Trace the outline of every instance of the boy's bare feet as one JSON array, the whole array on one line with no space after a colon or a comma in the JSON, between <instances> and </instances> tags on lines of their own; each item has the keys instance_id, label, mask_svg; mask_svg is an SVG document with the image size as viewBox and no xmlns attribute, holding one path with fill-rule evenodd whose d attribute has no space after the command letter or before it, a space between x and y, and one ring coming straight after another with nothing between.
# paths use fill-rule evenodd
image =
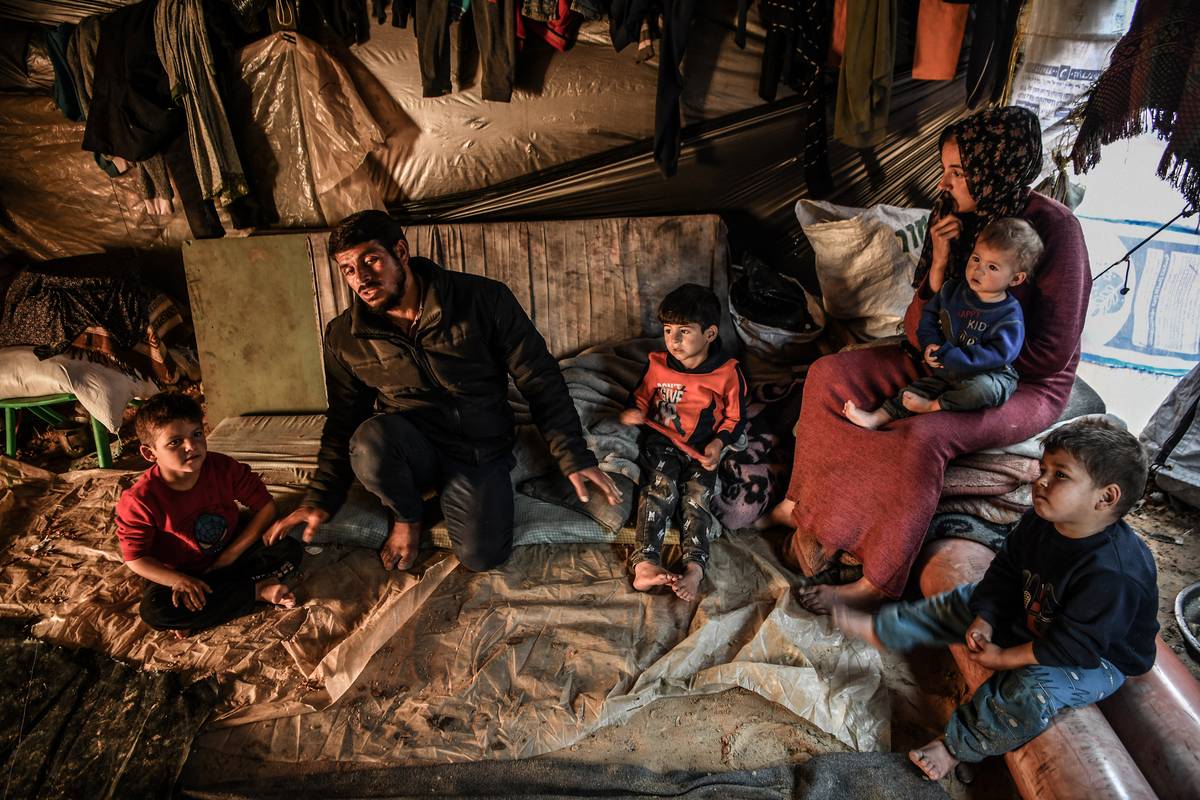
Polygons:
<instances>
[{"instance_id":1,"label":"boy's bare feet","mask_svg":"<svg viewBox=\"0 0 1200 800\"><path fill-rule=\"evenodd\" d=\"M864 578L845 585L818 585L806 587L797 590L796 595L801 606L812 613L820 615L829 615L834 607L840 605L863 611L869 611L877 608L888 598L880 590Z\"/></svg>"},{"instance_id":2,"label":"boy's bare feet","mask_svg":"<svg viewBox=\"0 0 1200 800\"><path fill-rule=\"evenodd\" d=\"M870 412L860 408L852 401L847 400L843 407L843 415L852 422L860 427L872 430L876 429L890 421L891 417L882 407Z\"/></svg>"},{"instance_id":3,"label":"boy's bare feet","mask_svg":"<svg viewBox=\"0 0 1200 800\"><path fill-rule=\"evenodd\" d=\"M660 565L647 561L641 561L634 566L632 584L635 590L644 592L660 586L672 586L681 576L664 569Z\"/></svg>"},{"instance_id":4,"label":"boy's bare feet","mask_svg":"<svg viewBox=\"0 0 1200 800\"><path fill-rule=\"evenodd\" d=\"M938 399L929 399L911 392L903 392L901 398L902 405L908 410L914 413L919 414L933 412L942 410Z\"/></svg>"},{"instance_id":5,"label":"boy's bare feet","mask_svg":"<svg viewBox=\"0 0 1200 800\"><path fill-rule=\"evenodd\" d=\"M795 501L785 498L766 514L754 522L754 527L759 530L764 530L774 527L792 527L794 523L792 514L795 506Z\"/></svg>"},{"instance_id":6,"label":"boy's bare feet","mask_svg":"<svg viewBox=\"0 0 1200 800\"><path fill-rule=\"evenodd\" d=\"M841 604L833 605L831 613L836 627L849 637L863 641L880 650L885 649L874 630L874 615Z\"/></svg>"},{"instance_id":7,"label":"boy's bare feet","mask_svg":"<svg viewBox=\"0 0 1200 800\"><path fill-rule=\"evenodd\" d=\"M703 568L695 562L688 562L683 574L671 587L677 596L684 601L691 602L698 597L700 583L703 577Z\"/></svg>"},{"instance_id":8,"label":"boy's bare feet","mask_svg":"<svg viewBox=\"0 0 1200 800\"><path fill-rule=\"evenodd\" d=\"M415 564L419 548L421 529L421 522L407 522L395 521L390 532L380 551L380 556L384 569L389 571L393 569L404 571L409 569Z\"/></svg>"},{"instance_id":9,"label":"boy's bare feet","mask_svg":"<svg viewBox=\"0 0 1200 800\"><path fill-rule=\"evenodd\" d=\"M937 781L949 774L959 762L946 748L943 740L937 739L922 747L909 752L909 758L917 767L921 769L927 779Z\"/></svg>"},{"instance_id":10,"label":"boy's bare feet","mask_svg":"<svg viewBox=\"0 0 1200 800\"><path fill-rule=\"evenodd\" d=\"M267 578L257 584L257 593L258 599L271 604L285 608L293 608L297 605L295 596L285 584L274 578Z\"/></svg>"}]
</instances>

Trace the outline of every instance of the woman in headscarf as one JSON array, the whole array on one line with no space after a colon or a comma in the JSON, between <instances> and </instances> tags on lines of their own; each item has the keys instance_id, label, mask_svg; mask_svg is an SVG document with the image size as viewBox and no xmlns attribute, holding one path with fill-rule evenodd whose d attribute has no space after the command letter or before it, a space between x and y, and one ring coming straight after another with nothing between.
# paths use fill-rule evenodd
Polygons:
<instances>
[{"instance_id":1,"label":"woman in headscarf","mask_svg":"<svg viewBox=\"0 0 1200 800\"><path fill-rule=\"evenodd\" d=\"M795 529L785 553L808 576L827 568L840 550L862 562L862 577L845 585L821 585L802 590L801 602L811 610L825 614L836 602L866 608L901 595L940 498L946 464L957 455L1022 441L1049 427L1064 410L1073 384L1091 282L1090 269L1080 225L1067 207L1028 188L1042 166L1041 130L1036 116L1023 108L988 109L947 127L940 140L942 178L915 278L915 293L905 317L906 345L863 349L820 358L808 371L797 430L793 472L786 500L771 514L776 521L789 518ZM859 428L841 414L847 399L866 408L923 375L915 333L924 305L947 280L961 275L977 234L992 218L1018 216L1033 225L1046 245L1035 279L1009 290L1021 304L1027 328L1024 346L1014 365L1021 377L1017 391L1004 405L980 411L915 415L874 430Z\"/></svg>"}]
</instances>

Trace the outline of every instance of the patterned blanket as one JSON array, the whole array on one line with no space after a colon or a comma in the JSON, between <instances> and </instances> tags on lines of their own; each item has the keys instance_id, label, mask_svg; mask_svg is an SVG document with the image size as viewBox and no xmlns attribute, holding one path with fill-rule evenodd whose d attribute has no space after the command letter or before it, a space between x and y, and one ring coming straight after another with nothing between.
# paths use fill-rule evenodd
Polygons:
<instances>
[{"instance_id":1,"label":"patterned blanket","mask_svg":"<svg viewBox=\"0 0 1200 800\"><path fill-rule=\"evenodd\" d=\"M41 360L60 354L96 361L141 378L151 379L160 386L173 385L184 379L199 380L199 364L191 347L194 336L177 305L166 295L148 293L134 274L110 275L82 274L65 266L61 272L47 267L24 270L17 275L8 290L0 320L0 347L31 346Z\"/></svg>"}]
</instances>

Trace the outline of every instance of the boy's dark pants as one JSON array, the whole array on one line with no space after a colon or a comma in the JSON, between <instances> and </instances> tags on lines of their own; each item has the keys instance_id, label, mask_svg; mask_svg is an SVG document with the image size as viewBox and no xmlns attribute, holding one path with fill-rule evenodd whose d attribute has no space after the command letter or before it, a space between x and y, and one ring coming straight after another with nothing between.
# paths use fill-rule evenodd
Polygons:
<instances>
[{"instance_id":1,"label":"boy's dark pants","mask_svg":"<svg viewBox=\"0 0 1200 800\"><path fill-rule=\"evenodd\" d=\"M504 563L511 554L514 518L514 498L510 472L515 462L512 455L481 464L469 464L457 461L440 452L413 424L399 414L380 414L362 423L350 441L350 457L352 468L358 480L387 507L397 522L419 522L422 518L422 493L424 489L438 488L443 514L455 554L466 568L473 571L483 571Z\"/></svg>"},{"instance_id":2,"label":"boy's dark pants","mask_svg":"<svg viewBox=\"0 0 1200 800\"><path fill-rule=\"evenodd\" d=\"M205 605L198 611L192 611L184 605L175 606L172 601L172 591L169 587L147 581L140 606L140 615L149 626L158 630L170 630L175 629L196 631L216 626L252 612L257 599L255 585L258 581L271 576L282 577L295 569L301 561L303 548L299 541L286 537L269 547L256 543L231 565L199 576L212 590L206 597Z\"/></svg>"},{"instance_id":3,"label":"boy's dark pants","mask_svg":"<svg viewBox=\"0 0 1200 800\"><path fill-rule=\"evenodd\" d=\"M677 449L667 438L656 432L648 431L643 438L638 460L641 468L640 491L636 535L638 547L630 558L630 568L643 561L661 565L661 556L667 523L679 508L680 513L681 543L684 564L695 562L705 569L709 556L708 534L713 521L709 508L715 486L716 472L703 469L699 463Z\"/></svg>"},{"instance_id":4,"label":"boy's dark pants","mask_svg":"<svg viewBox=\"0 0 1200 800\"><path fill-rule=\"evenodd\" d=\"M974 762L1014 750L1037 736L1048 727L1053 717L1065 708L1085 706L1111 695L1124 683L1125 676L1107 660L1101 659L1099 666L1090 668L1032 665L1012 670L996 672L976 690L971 700L957 708L946 727L945 746L959 761ZM948 592L911 603L897 603L883 607L874 620L875 632L885 647L902 653L920 646L961 644L974 617L968 604L975 584L967 584Z\"/></svg>"},{"instance_id":5,"label":"boy's dark pants","mask_svg":"<svg viewBox=\"0 0 1200 800\"><path fill-rule=\"evenodd\" d=\"M1000 406L1012 396L1018 384L1018 373L1010 365L1001 369L989 371L952 380L943 375L941 369L934 374L920 377L883 404L884 409L894 420L909 417L914 414L902 405L903 392L910 392L930 400L938 400L943 411L969 411Z\"/></svg>"}]
</instances>

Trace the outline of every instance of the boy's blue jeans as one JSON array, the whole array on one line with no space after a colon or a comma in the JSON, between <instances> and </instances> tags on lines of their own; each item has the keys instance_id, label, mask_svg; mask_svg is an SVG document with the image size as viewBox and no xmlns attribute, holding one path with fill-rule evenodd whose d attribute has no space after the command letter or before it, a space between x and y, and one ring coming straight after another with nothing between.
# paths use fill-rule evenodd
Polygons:
<instances>
[{"instance_id":1,"label":"boy's blue jeans","mask_svg":"<svg viewBox=\"0 0 1200 800\"><path fill-rule=\"evenodd\" d=\"M1124 682L1125 676L1108 661L1101 659L1100 666L1094 668L1062 667L1035 665L995 673L977 689L972 699L956 710L946 728L945 745L952 755L960 761L973 762L1014 750L1037 736L1048 727L1052 718L1063 709L1091 704L1114 693ZM881 642L889 649L904 652L920 646L961 644L974 616L967 605L975 584L966 584L954 590L913 603L898 603L884 607L875 618L874 629Z\"/></svg>"}]
</instances>

